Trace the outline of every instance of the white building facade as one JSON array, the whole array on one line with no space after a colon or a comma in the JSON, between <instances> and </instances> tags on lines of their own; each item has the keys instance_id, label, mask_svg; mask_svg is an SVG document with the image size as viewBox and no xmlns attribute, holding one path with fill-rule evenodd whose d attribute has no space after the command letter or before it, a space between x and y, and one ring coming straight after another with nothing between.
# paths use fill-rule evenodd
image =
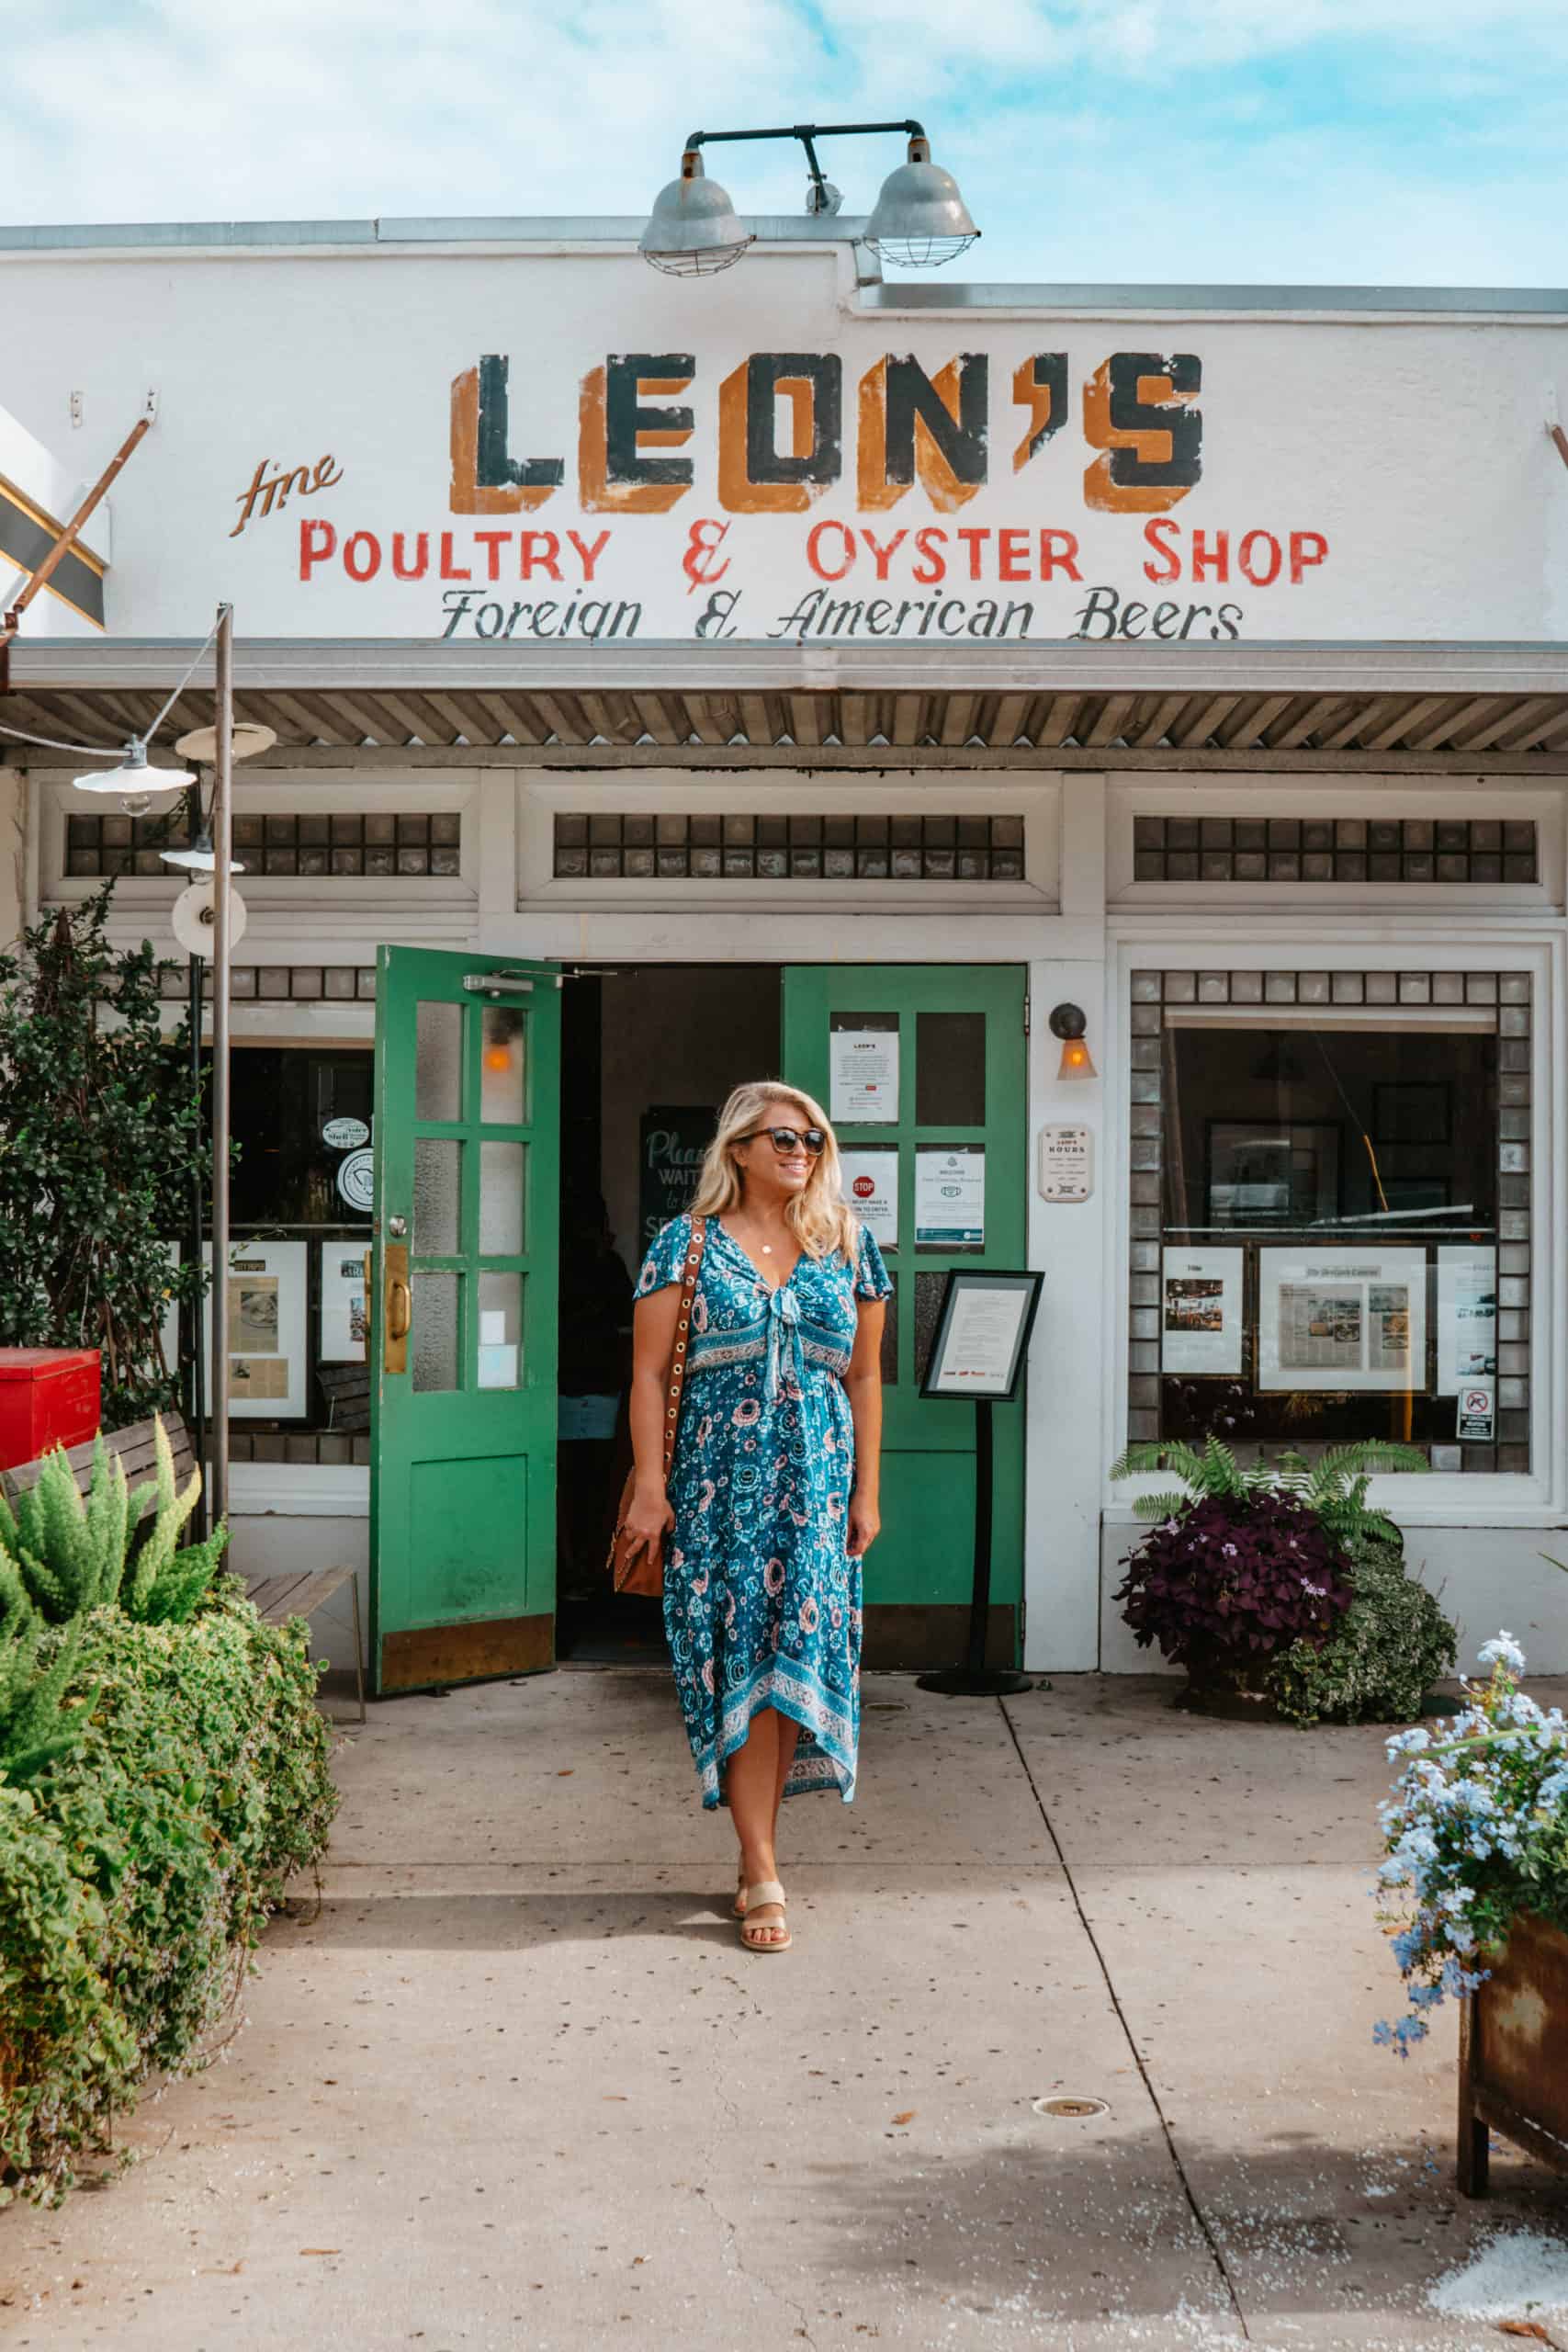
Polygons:
<instances>
[{"instance_id":1,"label":"white building facade","mask_svg":"<svg viewBox=\"0 0 1568 2352\"><path fill-rule=\"evenodd\" d=\"M571 1277L600 1197L626 1267L729 1083L765 1069L829 1098L900 1286L889 1356L888 1551L868 1572L868 1657L921 1666L956 1654L968 1588L974 1441L960 1409L916 1397L942 1282L954 1265L1033 1266L1046 1278L1023 1400L998 1421L995 1648L1039 1669L1144 1668L1112 1599L1135 1523L1108 1467L1131 1435L1314 1448L1353 1437L1412 1443L1429 1471L1380 1482L1417 1566L1475 1639L1507 1623L1542 1669L1568 1670L1568 1582L1547 1562L1567 1514L1562 1004L1568 770L1568 466L1551 430L1568 388L1568 294L867 285L849 222L769 224L741 266L708 282L663 279L637 259L635 223L547 221L8 232L0 242L7 319L0 498L39 524L102 463L153 390L159 414L93 541L103 619L41 596L14 651L0 726L103 746L148 723L226 598L236 607L238 710L278 737L235 792L247 927L235 956L236 1272L249 1276L233 1426L236 1548L248 1571L354 1558L371 1582L383 1689L548 1663L612 1447L615 1316ZM159 836L72 793L79 757L0 738L0 930L116 882L114 932L174 950ZM421 1108L423 1028L394 1039L397 951L426 972L529 974L537 1021L512 1112ZM488 1575L425 1591L390 1563L389 1517L484 1494L467 1543L512 1525ZM412 1368L389 1371L377 1335L402 1145L413 1173ZM446 1433L406 1484L407 1378ZM504 1092L510 1033L491 998L473 1084ZM1095 1075L1061 1074L1056 1008L1080 1009ZM849 1091L852 1039L892 1086L868 1119ZM1088 1180L1059 1198L1060 1129L1087 1130ZM210 717L209 661L160 739ZM493 1467L527 1413L526 1474Z\"/></svg>"}]
</instances>

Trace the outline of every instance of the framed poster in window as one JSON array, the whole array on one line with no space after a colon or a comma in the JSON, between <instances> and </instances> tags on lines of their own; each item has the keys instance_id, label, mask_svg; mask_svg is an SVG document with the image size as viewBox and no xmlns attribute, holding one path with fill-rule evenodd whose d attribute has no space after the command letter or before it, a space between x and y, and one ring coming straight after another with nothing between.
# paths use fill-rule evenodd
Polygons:
<instances>
[{"instance_id":1,"label":"framed poster in window","mask_svg":"<svg viewBox=\"0 0 1568 2352\"><path fill-rule=\"evenodd\" d=\"M299 1419L308 1413L308 1315L309 1243L243 1238L231 1241L229 1258L229 1342L231 1419ZM205 1344L211 1352L210 1294L204 1311Z\"/></svg>"},{"instance_id":2,"label":"framed poster in window","mask_svg":"<svg viewBox=\"0 0 1568 2352\"><path fill-rule=\"evenodd\" d=\"M1258 1358L1258 1386L1265 1390L1386 1391L1426 1394L1427 1260L1423 1250L1358 1250L1329 1248L1265 1249L1259 1251Z\"/></svg>"}]
</instances>

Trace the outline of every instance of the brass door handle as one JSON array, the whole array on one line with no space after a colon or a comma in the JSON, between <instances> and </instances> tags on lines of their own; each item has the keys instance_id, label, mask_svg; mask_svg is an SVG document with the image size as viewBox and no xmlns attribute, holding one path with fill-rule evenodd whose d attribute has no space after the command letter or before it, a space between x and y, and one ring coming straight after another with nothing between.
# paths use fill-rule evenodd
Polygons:
<instances>
[{"instance_id":1,"label":"brass door handle","mask_svg":"<svg viewBox=\"0 0 1568 2352\"><path fill-rule=\"evenodd\" d=\"M388 1374L404 1374L408 1368L408 1336L412 1323L412 1294L410 1286L410 1253L407 1244L386 1243L383 1248L384 1320L383 1369Z\"/></svg>"}]
</instances>

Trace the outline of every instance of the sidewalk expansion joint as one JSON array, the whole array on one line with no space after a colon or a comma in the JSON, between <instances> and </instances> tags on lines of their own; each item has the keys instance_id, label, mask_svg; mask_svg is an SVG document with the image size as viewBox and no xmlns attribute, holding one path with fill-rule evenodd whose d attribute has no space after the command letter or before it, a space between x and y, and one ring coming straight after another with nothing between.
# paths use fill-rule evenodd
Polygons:
<instances>
[{"instance_id":1,"label":"sidewalk expansion joint","mask_svg":"<svg viewBox=\"0 0 1568 2352\"><path fill-rule=\"evenodd\" d=\"M1052 1822L1004 1699L996 1702L1056 1858L1081 1927L1097 1962L1129 2053L1160 2127L1174 2170L1190 2210L1206 2245L1229 2301L1243 2340L1252 2342L1236 2285L1218 2240L1194 2190L1148 2067L1135 2040L1103 1951L1090 1921L1071 1867Z\"/></svg>"}]
</instances>

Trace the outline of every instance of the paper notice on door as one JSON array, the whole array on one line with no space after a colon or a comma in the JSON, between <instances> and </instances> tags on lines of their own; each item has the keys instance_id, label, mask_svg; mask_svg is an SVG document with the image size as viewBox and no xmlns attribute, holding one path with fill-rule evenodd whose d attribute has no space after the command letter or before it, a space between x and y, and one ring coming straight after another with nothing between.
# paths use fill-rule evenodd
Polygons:
<instances>
[{"instance_id":1,"label":"paper notice on door","mask_svg":"<svg viewBox=\"0 0 1568 2352\"><path fill-rule=\"evenodd\" d=\"M1438 1394L1454 1394L1471 1385L1493 1382L1496 1370L1497 1303L1495 1250L1472 1246L1444 1246L1438 1251Z\"/></svg>"},{"instance_id":2,"label":"paper notice on door","mask_svg":"<svg viewBox=\"0 0 1568 2352\"><path fill-rule=\"evenodd\" d=\"M1164 1372L1197 1374L1237 1374L1242 1369L1242 1288L1244 1254L1241 1249L1187 1250L1167 1248L1163 1254L1161 1316L1161 1367Z\"/></svg>"},{"instance_id":3,"label":"paper notice on door","mask_svg":"<svg viewBox=\"0 0 1568 2352\"><path fill-rule=\"evenodd\" d=\"M845 1148L840 1152L843 1198L863 1227L885 1251L897 1247L898 1161L896 1146Z\"/></svg>"},{"instance_id":4,"label":"paper notice on door","mask_svg":"<svg viewBox=\"0 0 1568 2352\"><path fill-rule=\"evenodd\" d=\"M916 1150L916 1247L955 1250L985 1247L985 1147L938 1147Z\"/></svg>"},{"instance_id":5,"label":"paper notice on door","mask_svg":"<svg viewBox=\"0 0 1568 2352\"><path fill-rule=\"evenodd\" d=\"M897 1029L834 1029L829 1034L830 1083L829 1116L835 1124L897 1124L898 1117L898 1068L899 1036Z\"/></svg>"}]
</instances>

